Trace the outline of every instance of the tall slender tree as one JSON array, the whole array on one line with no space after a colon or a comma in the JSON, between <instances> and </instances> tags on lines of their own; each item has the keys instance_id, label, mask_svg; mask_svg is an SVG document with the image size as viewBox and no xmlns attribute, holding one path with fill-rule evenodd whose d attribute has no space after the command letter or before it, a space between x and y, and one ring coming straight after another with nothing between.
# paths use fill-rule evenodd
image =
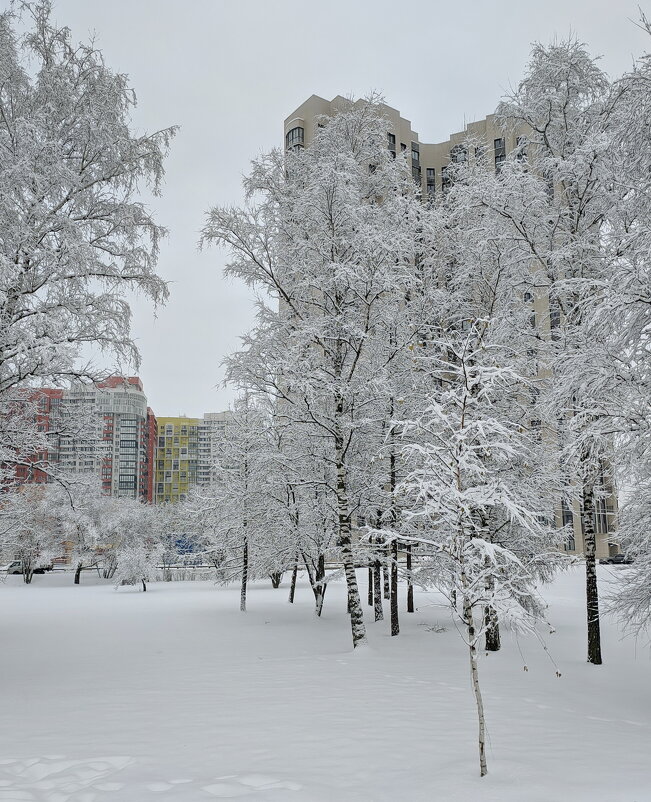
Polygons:
<instances>
[{"instance_id":1,"label":"tall slender tree","mask_svg":"<svg viewBox=\"0 0 651 802\"><path fill-rule=\"evenodd\" d=\"M204 242L217 242L230 247L232 256L227 272L265 290L278 307L261 305L256 330L247 338L245 351L230 361L229 377L277 398L280 414L320 443L326 466L324 487L336 510L336 542L346 577L353 644L357 647L367 639L356 576L353 526L358 495L355 485L359 472L355 458L369 424L368 414L377 400L386 395L386 366L380 341L385 325L404 299L412 274L420 206L411 174L403 159L392 159L386 145L386 127L377 104L368 102L344 110L323 123L310 147L298 153L273 153L256 163L246 183L250 206L241 210L213 208L203 232Z\"/></svg>"}]
</instances>

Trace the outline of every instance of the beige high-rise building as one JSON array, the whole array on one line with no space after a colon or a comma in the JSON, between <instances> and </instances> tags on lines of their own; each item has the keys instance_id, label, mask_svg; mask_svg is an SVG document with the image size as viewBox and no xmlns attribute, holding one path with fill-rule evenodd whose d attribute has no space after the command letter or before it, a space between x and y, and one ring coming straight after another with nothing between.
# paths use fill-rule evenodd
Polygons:
<instances>
[{"instance_id":1,"label":"beige high-rise building","mask_svg":"<svg viewBox=\"0 0 651 802\"><path fill-rule=\"evenodd\" d=\"M413 130L411 121L401 116L399 111L383 104L382 109L387 121L387 148L394 153L407 152L414 178L421 186L424 196L435 197L440 193L444 193L449 185L446 173L449 163L465 161L479 154L468 153L465 144L469 139L478 141L477 147L492 148L492 160L496 168L506 159L506 154L517 147L526 147L525 140L517 134L505 135L498 127L493 114L482 120L467 124L465 130L453 134L444 142L433 144L421 142L417 132ZM304 147L311 141L318 127L318 118L322 116L330 117L350 105L350 100L338 95L331 102L313 95L287 117L284 124L285 146L289 148ZM490 163L491 154L485 150L482 154Z\"/></svg>"},{"instance_id":2,"label":"beige high-rise building","mask_svg":"<svg viewBox=\"0 0 651 802\"><path fill-rule=\"evenodd\" d=\"M509 153L516 150L525 157L526 153L526 131L505 133L498 125L495 115L467 124L464 130L452 134L445 141L433 144L421 142L410 121L402 116L398 110L383 104L382 111L387 121L387 147L395 155L405 151L415 181L420 185L423 197L434 200L444 194L450 186L448 171L449 165L481 157L486 165L498 171ZM319 127L319 118L332 116L350 107L350 100L338 95L330 101L313 94L284 120L284 146L289 149L299 149L309 145ZM617 507L616 494L611 478L606 470L599 481L605 497L595 502L595 527L597 534L597 558L603 558L618 552L618 546L611 542L616 526ZM530 304L537 326L543 337L554 337L553 330L560 325L560 313L550 309L549 299L544 292L524 293L523 303ZM583 537L580 509L577 501L572 509L561 503L555 513L558 526L572 524L573 534L568 537L565 547L568 553L583 553ZM540 426L540 421L531 420L531 427Z\"/></svg>"}]
</instances>

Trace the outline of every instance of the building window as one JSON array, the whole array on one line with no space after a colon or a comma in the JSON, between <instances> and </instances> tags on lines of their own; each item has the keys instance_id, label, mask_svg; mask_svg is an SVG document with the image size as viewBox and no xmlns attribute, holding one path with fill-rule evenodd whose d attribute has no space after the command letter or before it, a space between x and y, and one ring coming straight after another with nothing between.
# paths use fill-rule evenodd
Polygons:
<instances>
[{"instance_id":1,"label":"building window","mask_svg":"<svg viewBox=\"0 0 651 802\"><path fill-rule=\"evenodd\" d=\"M467 152L466 148L462 145L455 145L450 152L450 162L458 164L462 164L467 162Z\"/></svg>"},{"instance_id":2,"label":"building window","mask_svg":"<svg viewBox=\"0 0 651 802\"><path fill-rule=\"evenodd\" d=\"M418 165L413 165L412 168L412 176L415 182L419 185L420 185L421 181L421 169Z\"/></svg>"},{"instance_id":3,"label":"building window","mask_svg":"<svg viewBox=\"0 0 651 802\"><path fill-rule=\"evenodd\" d=\"M496 172L500 171L504 162L506 161L506 152L505 139L502 137L494 140L494 152L495 168Z\"/></svg>"},{"instance_id":4,"label":"building window","mask_svg":"<svg viewBox=\"0 0 651 802\"><path fill-rule=\"evenodd\" d=\"M292 150L296 151L304 146L304 127L295 127L286 134L286 148Z\"/></svg>"},{"instance_id":5,"label":"building window","mask_svg":"<svg viewBox=\"0 0 651 802\"><path fill-rule=\"evenodd\" d=\"M452 182L448 167L446 166L441 169L441 189L443 194L446 194L450 189L452 185Z\"/></svg>"},{"instance_id":6,"label":"building window","mask_svg":"<svg viewBox=\"0 0 651 802\"><path fill-rule=\"evenodd\" d=\"M434 198L435 194L435 168L426 168L426 184L427 194L430 198Z\"/></svg>"},{"instance_id":7,"label":"building window","mask_svg":"<svg viewBox=\"0 0 651 802\"><path fill-rule=\"evenodd\" d=\"M528 152L527 148L528 144L528 140L526 136L518 136L516 139L516 150L515 157L517 161L522 162L526 162L528 157Z\"/></svg>"},{"instance_id":8,"label":"building window","mask_svg":"<svg viewBox=\"0 0 651 802\"><path fill-rule=\"evenodd\" d=\"M561 509L562 527L573 525L574 516L572 510L569 505L567 499L563 497L561 500Z\"/></svg>"},{"instance_id":9,"label":"building window","mask_svg":"<svg viewBox=\"0 0 651 802\"><path fill-rule=\"evenodd\" d=\"M419 146L417 143L411 142L411 152L412 164L419 165L420 161Z\"/></svg>"},{"instance_id":10,"label":"building window","mask_svg":"<svg viewBox=\"0 0 651 802\"><path fill-rule=\"evenodd\" d=\"M394 159L396 155L396 138L394 134L387 132L388 145L388 149Z\"/></svg>"},{"instance_id":11,"label":"building window","mask_svg":"<svg viewBox=\"0 0 651 802\"><path fill-rule=\"evenodd\" d=\"M609 532L609 524L605 498L599 498L595 500L595 531L599 534L605 534Z\"/></svg>"}]
</instances>

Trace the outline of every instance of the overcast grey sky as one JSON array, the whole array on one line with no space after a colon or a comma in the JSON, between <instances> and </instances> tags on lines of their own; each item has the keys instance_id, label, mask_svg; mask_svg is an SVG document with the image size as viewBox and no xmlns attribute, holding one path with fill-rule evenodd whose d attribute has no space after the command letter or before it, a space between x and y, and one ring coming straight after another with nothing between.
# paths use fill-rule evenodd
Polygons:
<instances>
[{"instance_id":1,"label":"overcast grey sky","mask_svg":"<svg viewBox=\"0 0 651 802\"><path fill-rule=\"evenodd\" d=\"M636 0L468 0L464 3L416 0L406 3L365 0L296 1L278 0L72 0L55 0L55 19L71 28L75 39L87 39L91 31L111 68L128 74L139 99L134 121L139 130L152 130L174 124L182 126L168 160L164 196L154 202L158 220L171 230L162 247L158 273L170 282L171 300L154 318L151 306L135 302L133 327L142 355L141 375L150 404L157 415L194 415L227 408L233 393L220 387L222 357L238 347L238 337L253 324L253 305L249 289L221 278L225 254L213 249L199 254L197 242L205 211L212 205L241 203L241 177L256 154L282 144L282 120L312 93L331 98L338 94L360 96L376 89L413 124L422 141L436 142L493 111L502 94L521 77L532 41L546 42L573 32L589 45L590 52L603 55L602 65L611 76L622 73L647 46L648 37L631 22L639 17Z\"/></svg>"}]
</instances>

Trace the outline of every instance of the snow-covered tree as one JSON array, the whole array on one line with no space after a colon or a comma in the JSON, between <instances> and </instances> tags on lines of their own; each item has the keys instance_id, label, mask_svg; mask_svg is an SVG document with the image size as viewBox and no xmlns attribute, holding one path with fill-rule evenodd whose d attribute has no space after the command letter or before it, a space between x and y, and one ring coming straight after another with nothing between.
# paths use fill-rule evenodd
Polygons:
<instances>
[{"instance_id":1,"label":"snow-covered tree","mask_svg":"<svg viewBox=\"0 0 651 802\"><path fill-rule=\"evenodd\" d=\"M97 519L98 540L97 559L102 563L104 578L114 578L117 584L131 584L137 581L143 583L143 590L146 590L145 580L150 576L163 552L162 533L162 525L166 519L160 513L160 508L142 503L139 499L115 497L102 497L96 500L99 508ZM143 566L148 568L141 573Z\"/></svg>"},{"instance_id":2,"label":"snow-covered tree","mask_svg":"<svg viewBox=\"0 0 651 802\"><path fill-rule=\"evenodd\" d=\"M637 635L647 632L651 626L651 530L648 525L651 518L651 475L648 464L644 466L640 476L628 476L627 497L620 509L618 537L626 555L633 563L624 571L618 573L617 582L613 582L606 601L607 610L618 617L626 630Z\"/></svg>"},{"instance_id":3,"label":"snow-covered tree","mask_svg":"<svg viewBox=\"0 0 651 802\"><path fill-rule=\"evenodd\" d=\"M124 585L141 584L144 593L147 589L146 582L150 579L157 565L158 558L162 548L160 544L143 541L137 544L133 543L124 545L119 549L117 567L113 577L116 589Z\"/></svg>"},{"instance_id":4,"label":"snow-covered tree","mask_svg":"<svg viewBox=\"0 0 651 802\"><path fill-rule=\"evenodd\" d=\"M97 346L119 359L138 363L137 350L129 334L130 311L125 294L135 290L157 303L166 300L167 286L155 273L159 241L164 232L137 196L139 185L158 194L163 176L163 162L174 128L143 135L134 134L129 116L136 99L126 77L107 68L101 53L91 45L75 43L68 28L57 27L52 20L50 1L21 4L28 31L19 37L11 10L0 15L0 288L0 418L5 414L7 394L16 388L71 377L99 375L82 349ZM26 459L41 450L29 438L16 457ZM0 458L5 459L6 446L4 427L0 425Z\"/></svg>"},{"instance_id":5,"label":"snow-covered tree","mask_svg":"<svg viewBox=\"0 0 651 802\"><path fill-rule=\"evenodd\" d=\"M69 474L59 477L55 483L47 485L45 489L45 500L50 511L50 518L57 534L65 548L65 552L74 568L74 584L80 584L82 569L90 567L97 567L101 560L100 553L103 546L102 529L105 524L104 515L105 511L111 504L112 500L102 494L100 479L91 474Z\"/></svg>"},{"instance_id":6,"label":"snow-covered tree","mask_svg":"<svg viewBox=\"0 0 651 802\"><path fill-rule=\"evenodd\" d=\"M616 470L620 478L624 502L621 507L617 538L621 546L634 560L634 566L623 574L619 589L609 601L609 607L620 615L625 626L637 632L651 625L651 542L648 534L651 529L651 509L647 503L651 480L651 404L651 361L649 355L649 306L651 302L651 263L648 258L651 245L651 148L647 134L651 110L651 56L647 54L638 60L633 69L613 84L614 119L611 150L613 183L620 195L619 202L611 207L608 218L611 247L615 254L610 281L604 281L593 301L591 336L597 335L601 359L601 384L607 384L607 424L604 428L616 445ZM651 35L651 25L643 15L641 25Z\"/></svg>"},{"instance_id":7,"label":"snow-covered tree","mask_svg":"<svg viewBox=\"0 0 651 802\"><path fill-rule=\"evenodd\" d=\"M215 471L217 481L209 487L196 489L191 495L185 508L189 525L206 544L206 553L217 568L219 578L229 582L238 576L240 582L240 610L246 612L248 584L251 579L278 571L279 563L264 558L265 548L271 546L267 525L271 514L266 456L268 450L267 431L269 420L263 409L257 406L249 394L245 394L235 402L232 418L229 422L228 435L222 442Z\"/></svg>"},{"instance_id":8,"label":"snow-covered tree","mask_svg":"<svg viewBox=\"0 0 651 802\"><path fill-rule=\"evenodd\" d=\"M50 565L55 557L63 556L64 548L60 531L56 523L56 518L49 504L47 489L44 485L27 485L3 494L0 509L0 553L4 559L21 560L24 583L30 584L35 569Z\"/></svg>"},{"instance_id":9,"label":"snow-covered tree","mask_svg":"<svg viewBox=\"0 0 651 802\"><path fill-rule=\"evenodd\" d=\"M551 392L548 396L551 418L556 418L563 466L568 486L576 486L581 501L586 580L589 663L601 664L601 656L596 561L595 506L601 502L604 468L612 459L612 389L613 355L604 341L604 331L595 326L594 311L614 277L619 250L609 219L621 201L621 191L613 171L613 129L616 119L617 98L607 78L583 45L573 39L546 47L535 45L525 78L497 110L507 129L526 133L527 169L507 167L504 175L519 175L520 191L495 206L512 225L512 236L528 247L536 282L548 303L547 320L535 320L541 331L547 330ZM543 192L548 197L541 209Z\"/></svg>"},{"instance_id":10,"label":"snow-covered tree","mask_svg":"<svg viewBox=\"0 0 651 802\"><path fill-rule=\"evenodd\" d=\"M348 107L322 124L309 148L297 153L273 153L256 162L246 185L249 203L244 209L212 209L202 239L230 247L232 257L227 272L266 292L276 306L260 304L257 328L245 338L245 350L230 360L229 378L277 400L278 412L293 426L300 427L307 441L317 442L325 466L321 486L336 510L336 543L346 576L353 643L357 646L365 641L365 627L355 572L353 521L360 496L355 487L358 473L354 455L362 451L360 440L368 431L370 405L386 394L386 369L384 349L385 325L406 297L415 264L418 222L422 209L405 159L392 159L386 145L387 124L377 103L369 102Z\"/></svg>"},{"instance_id":11,"label":"snow-covered tree","mask_svg":"<svg viewBox=\"0 0 651 802\"><path fill-rule=\"evenodd\" d=\"M496 400L523 380L510 366L500 367L490 345L490 321L478 319L463 327L453 325L440 331L439 339L429 338L433 356L426 356L431 376L438 375L441 387L417 417L401 425L408 442L402 450L407 463L407 474L396 490L406 497L404 515L411 534L402 530L401 539L411 539L429 552L429 560L423 560L419 573L421 583L432 582L448 594L454 615L460 620L469 655L472 683L478 712L480 769L482 776L486 773L484 708L479 682L477 654L481 637L493 626L493 619L530 631L544 611L535 591L536 564L544 547L550 551L554 543L537 507L530 504L539 500L522 495L522 481L513 486L500 470L515 460L529 459L528 436L515 421L502 420ZM499 541L509 542L505 534L495 539L486 523L497 513L511 526L517 526L543 546L532 558L520 557Z\"/></svg>"},{"instance_id":12,"label":"snow-covered tree","mask_svg":"<svg viewBox=\"0 0 651 802\"><path fill-rule=\"evenodd\" d=\"M143 592L147 590L146 581L151 578L157 566L163 551L163 546L160 528L161 516L157 514L158 510L135 499L118 499L112 500L115 502L108 526L103 527L103 539L110 538L110 542L103 543L104 558L108 552L112 561L111 574L116 588L122 585L141 584Z\"/></svg>"}]
</instances>

